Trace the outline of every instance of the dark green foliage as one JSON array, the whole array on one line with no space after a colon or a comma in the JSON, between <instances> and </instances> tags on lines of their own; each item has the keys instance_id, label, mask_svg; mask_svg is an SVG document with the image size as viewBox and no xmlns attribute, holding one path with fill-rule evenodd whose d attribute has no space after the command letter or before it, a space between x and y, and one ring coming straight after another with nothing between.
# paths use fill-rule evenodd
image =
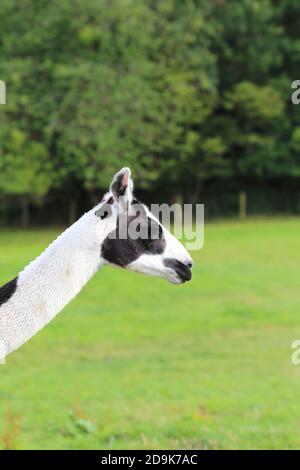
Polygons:
<instances>
[{"instance_id":1,"label":"dark green foliage","mask_svg":"<svg viewBox=\"0 0 300 470\"><path fill-rule=\"evenodd\" d=\"M291 104L291 82L296 79L300 55L299 28L300 6L295 0L277 2L269 0L176 0L54 0L50 2L42 0L2 0L0 12L0 78L7 83L7 104L0 107L0 194L21 198L23 202L42 202L50 192L61 190L72 199L79 189L87 191L92 197L108 185L113 172L123 165L131 165L141 190L154 192L157 188L168 187L171 199L183 195L185 200L198 201L203 187L208 181L224 178L296 178L300 176L300 108Z\"/></svg>"}]
</instances>

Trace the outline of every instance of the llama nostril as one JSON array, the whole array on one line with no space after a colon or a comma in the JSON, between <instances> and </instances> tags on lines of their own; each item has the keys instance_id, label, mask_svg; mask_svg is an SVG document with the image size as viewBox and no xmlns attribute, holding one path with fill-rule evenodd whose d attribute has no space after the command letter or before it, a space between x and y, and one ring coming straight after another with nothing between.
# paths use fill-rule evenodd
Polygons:
<instances>
[{"instance_id":1,"label":"llama nostril","mask_svg":"<svg viewBox=\"0 0 300 470\"><path fill-rule=\"evenodd\" d=\"M173 269L182 280L187 281L191 280L192 276L191 270L189 266L190 263L182 262L174 258L165 258L163 262L165 266L170 268Z\"/></svg>"},{"instance_id":2,"label":"llama nostril","mask_svg":"<svg viewBox=\"0 0 300 470\"><path fill-rule=\"evenodd\" d=\"M188 262L187 265L189 268L190 270L192 268L193 264L192 262Z\"/></svg>"}]
</instances>

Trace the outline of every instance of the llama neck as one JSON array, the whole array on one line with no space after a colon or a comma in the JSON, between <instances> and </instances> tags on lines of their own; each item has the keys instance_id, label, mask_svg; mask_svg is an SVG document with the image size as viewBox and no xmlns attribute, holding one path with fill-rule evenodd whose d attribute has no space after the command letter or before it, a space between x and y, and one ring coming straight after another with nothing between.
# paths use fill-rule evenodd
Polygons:
<instances>
[{"instance_id":1,"label":"llama neck","mask_svg":"<svg viewBox=\"0 0 300 470\"><path fill-rule=\"evenodd\" d=\"M97 222L94 211L90 211L64 232L37 258L26 267L18 276L16 290L8 300L0 306L0 356L3 350L6 355L22 345L51 320L70 300L74 298L91 277L95 274L101 264L99 238L97 234Z\"/></svg>"}]
</instances>

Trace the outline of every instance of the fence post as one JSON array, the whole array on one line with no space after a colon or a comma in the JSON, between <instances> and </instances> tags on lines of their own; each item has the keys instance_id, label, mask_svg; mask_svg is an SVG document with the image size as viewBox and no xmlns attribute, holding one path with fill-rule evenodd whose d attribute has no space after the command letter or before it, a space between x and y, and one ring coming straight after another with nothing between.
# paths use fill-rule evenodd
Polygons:
<instances>
[{"instance_id":1,"label":"fence post","mask_svg":"<svg viewBox=\"0 0 300 470\"><path fill-rule=\"evenodd\" d=\"M21 224L22 228L28 228L30 224L30 218L29 203L29 199L27 195L22 195L21 198Z\"/></svg>"},{"instance_id":2,"label":"fence post","mask_svg":"<svg viewBox=\"0 0 300 470\"><path fill-rule=\"evenodd\" d=\"M246 219L247 215L247 195L246 191L240 191L239 196L239 218L243 220L244 219Z\"/></svg>"}]
</instances>

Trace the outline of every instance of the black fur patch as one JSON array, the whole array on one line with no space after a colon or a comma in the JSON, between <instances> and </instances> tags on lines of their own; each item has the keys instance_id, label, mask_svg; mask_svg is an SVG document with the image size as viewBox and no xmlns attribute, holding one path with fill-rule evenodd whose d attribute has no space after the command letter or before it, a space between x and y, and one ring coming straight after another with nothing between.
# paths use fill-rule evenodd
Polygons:
<instances>
[{"instance_id":1,"label":"black fur patch","mask_svg":"<svg viewBox=\"0 0 300 470\"><path fill-rule=\"evenodd\" d=\"M166 245L161 225L152 219L148 217L145 210L141 204L135 205L133 206L136 213L128 218L125 223L119 216L117 223L117 227L115 231L109 234L103 243L101 253L104 259L109 262L120 266L125 267L132 262L136 260L143 254L160 254L164 252ZM137 231L139 235L137 239L130 238L130 230L128 231L128 227L130 227L130 223L136 221L138 216ZM127 223L127 226L123 226Z\"/></svg>"},{"instance_id":2,"label":"black fur patch","mask_svg":"<svg viewBox=\"0 0 300 470\"><path fill-rule=\"evenodd\" d=\"M116 198L117 198L120 196L124 196L126 190L128 185L124 183L124 179L125 173L119 175L112 185L111 189Z\"/></svg>"},{"instance_id":3,"label":"black fur patch","mask_svg":"<svg viewBox=\"0 0 300 470\"><path fill-rule=\"evenodd\" d=\"M15 292L17 287L17 282L18 278L16 276L16 278L12 280L0 288L0 306L7 302L12 296Z\"/></svg>"}]
</instances>

